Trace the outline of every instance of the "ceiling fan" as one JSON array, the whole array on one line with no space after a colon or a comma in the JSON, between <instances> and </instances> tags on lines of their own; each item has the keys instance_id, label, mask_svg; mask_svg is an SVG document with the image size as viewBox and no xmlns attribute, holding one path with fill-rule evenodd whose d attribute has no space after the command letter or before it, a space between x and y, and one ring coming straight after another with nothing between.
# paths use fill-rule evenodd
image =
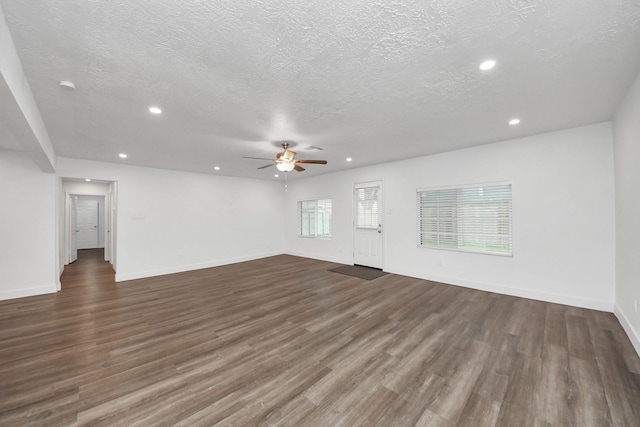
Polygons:
<instances>
[{"instance_id":1,"label":"ceiling fan","mask_svg":"<svg viewBox=\"0 0 640 427\"><path fill-rule=\"evenodd\" d=\"M305 170L300 164L327 164L327 160L311 160L295 159L296 153L287 149L290 145L287 141L281 144L284 150L285 151L277 153L276 158L273 162L267 165L256 168L259 169L269 168L273 163L279 171L286 172L294 170L301 172ZM242 157L248 159L271 160L266 158L252 157Z\"/></svg>"}]
</instances>

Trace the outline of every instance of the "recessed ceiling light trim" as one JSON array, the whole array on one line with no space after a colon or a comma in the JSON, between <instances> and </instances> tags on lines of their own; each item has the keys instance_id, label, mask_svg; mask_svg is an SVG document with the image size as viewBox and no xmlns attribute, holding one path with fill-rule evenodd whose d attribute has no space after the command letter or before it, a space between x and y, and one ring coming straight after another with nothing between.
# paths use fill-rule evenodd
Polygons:
<instances>
[{"instance_id":1,"label":"recessed ceiling light trim","mask_svg":"<svg viewBox=\"0 0 640 427\"><path fill-rule=\"evenodd\" d=\"M153 114L154 114L158 115L162 113L162 111L159 107L155 106L151 106L150 108L149 106L149 111Z\"/></svg>"},{"instance_id":2,"label":"recessed ceiling light trim","mask_svg":"<svg viewBox=\"0 0 640 427\"><path fill-rule=\"evenodd\" d=\"M120 153L119 156L121 158L126 158L128 157L127 154L123 153Z\"/></svg>"},{"instance_id":3,"label":"recessed ceiling light trim","mask_svg":"<svg viewBox=\"0 0 640 427\"><path fill-rule=\"evenodd\" d=\"M351 162L354 160L350 157L349 157L347 158L346 159L347 162Z\"/></svg>"},{"instance_id":4,"label":"recessed ceiling light trim","mask_svg":"<svg viewBox=\"0 0 640 427\"><path fill-rule=\"evenodd\" d=\"M514 118L509 121L509 125L515 126L516 125L520 123L520 119L518 118Z\"/></svg>"}]
</instances>

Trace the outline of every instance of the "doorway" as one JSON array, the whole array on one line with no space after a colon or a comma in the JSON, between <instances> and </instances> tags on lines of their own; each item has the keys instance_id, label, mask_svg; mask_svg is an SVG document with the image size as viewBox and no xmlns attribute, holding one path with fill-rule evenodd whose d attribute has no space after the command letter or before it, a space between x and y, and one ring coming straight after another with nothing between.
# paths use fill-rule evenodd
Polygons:
<instances>
[{"instance_id":1,"label":"doorway","mask_svg":"<svg viewBox=\"0 0 640 427\"><path fill-rule=\"evenodd\" d=\"M110 255L106 247L108 236L107 218L109 213L107 206L107 196L99 195L87 195L67 194L67 242L68 255L66 265L76 261L78 256L77 251L87 249L103 249L105 260L109 261Z\"/></svg>"},{"instance_id":2,"label":"doorway","mask_svg":"<svg viewBox=\"0 0 640 427\"><path fill-rule=\"evenodd\" d=\"M382 212L383 190L382 181L366 182L354 185L354 264L380 269L383 269L383 223Z\"/></svg>"},{"instance_id":3,"label":"doorway","mask_svg":"<svg viewBox=\"0 0 640 427\"><path fill-rule=\"evenodd\" d=\"M100 249L99 253L103 254L103 259L110 262L115 270L116 206L116 183L105 181L82 182L83 180L62 178L62 184L63 194L65 198L63 215L64 221L62 232L65 237L62 242L64 247L61 251L61 266L70 264L78 259L78 250Z\"/></svg>"}]
</instances>

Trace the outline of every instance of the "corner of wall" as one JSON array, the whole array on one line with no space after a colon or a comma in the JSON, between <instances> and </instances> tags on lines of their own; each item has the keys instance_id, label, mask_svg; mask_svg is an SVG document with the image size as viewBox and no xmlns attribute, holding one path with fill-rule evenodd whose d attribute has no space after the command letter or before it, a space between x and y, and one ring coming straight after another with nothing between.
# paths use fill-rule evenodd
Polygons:
<instances>
[{"instance_id":1,"label":"corner of wall","mask_svg":"<svg viewBox=\"0 0 640 427\"><path fill-rule=\"evenodd\" d=\"M638 216L640 212L640 203L637 197L637 183L640 176L640 168L637 160L640 155L640 125L637 119L640 113L640 74L638 74L613 116L614 160L616 211L615 223L616 229L616 300L614 312L637 352L640 356L640 319L632 302L640 300L640 294L637 286L640 275L637 260L640 255L640 250L637 244L640 234L636 226Z\"/></svg>"},{"instance_id":2,"label":"corner of wall","mask_svg":"<svg viewBox=\"0 0 640 427\"><path fill-rule=\"evenodd\" d=\"M617 318L628 336L639 357L640 355L640 336L639 332L635 330L632 324L620 308L616 302L614 309L614 313Z\"/></svg>"}]
</instances>

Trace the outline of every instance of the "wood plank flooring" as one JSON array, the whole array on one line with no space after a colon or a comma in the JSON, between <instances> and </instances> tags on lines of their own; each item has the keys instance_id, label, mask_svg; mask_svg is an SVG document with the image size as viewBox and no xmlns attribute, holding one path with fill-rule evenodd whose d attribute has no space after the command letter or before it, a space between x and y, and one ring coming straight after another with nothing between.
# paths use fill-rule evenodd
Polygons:
<instances>
[{"instance_id":1,"label":"wood plank flooring","mask_svg":"<svg viewBox=\"0 0 640 427\"><path fill-rule=\"evenodd\" d=\"M80 260L65 269L61 293L0 302L0 426L161 426L249 426L254 425L337 426L640 426L640 360L613 314L465 289L391 274L369 281L326 271L336 264L284 255L240 264L115 284L109 264L101 260L101 251L81 251Z\"/></svg>"}]
</instances>

